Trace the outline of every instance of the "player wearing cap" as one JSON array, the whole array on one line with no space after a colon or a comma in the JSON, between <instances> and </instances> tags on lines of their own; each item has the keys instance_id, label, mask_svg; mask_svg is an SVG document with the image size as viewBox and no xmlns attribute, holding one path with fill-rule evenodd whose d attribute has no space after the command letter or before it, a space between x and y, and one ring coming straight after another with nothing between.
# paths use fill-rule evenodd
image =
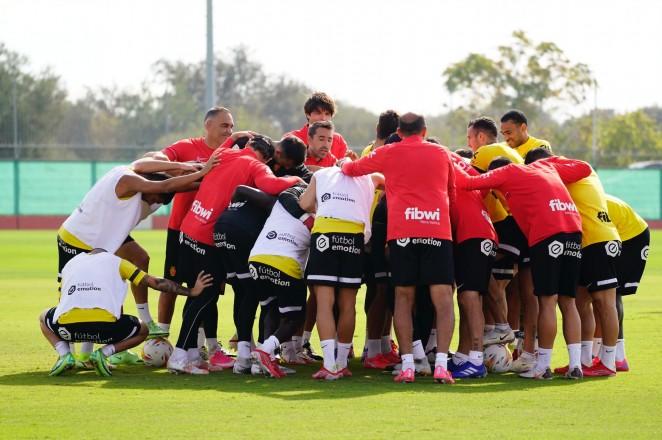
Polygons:
<instances>
[{"instance_id":1,"label":"player wearing cap","mask_svg":"<svg viewBox=\"0 0 662 440\"><path fill-rule=\"evenodd\" d=\"M501 133L506 143L512 148L524 159L527 153L532 149L542 147L551 151L550 143L546 140L534 138L528 134L528 121L524 113L518 110L510 110L501 117Z\"/></svg>"},{"instance_id":2,"label":"player wearing cap","mask_svg":"<svg viewBox=\"0 0 662 440\"><path fill-rule=\"evenodd\" d=\"M379 176L348 177L337 166L317 171L300 200L300 207L308 212L317 212L311 236L311 250L306 269L306 280L317 300L317 326L323 353L323 366L313 377L319 379L333 380L351 375L347 362L355 326L355 312L356 294L362 282L364 243L370 239L371 231L370 213L375 191L375 182L381 181ZM337 324L334 315L334 306L338 309ZM335 344L336 334L338 339L337 354Z\"/></svg>"},{"instance_id":3,"label":"player wearing cap","mask_svg":"<svg viewBox=\"0 0 662 440\"><path fill-rule=\"evenodd\" d=\"M122 313L122 308L127 292L126 280L135 286L148 287L166 292L189 296L199 295L203 288L211 284L211 276L201 273L197 276L195 284L192 289L185 288L171 281L150 276L131 263L116 256L100 248L96 248L87 253L81 253L70 259L62 270L61 296L58 305L43 312L39 319L43 335L57 351L59 357L48 375L56 376L73 367L75 360L69 349L69 342L85 342L105 345L90 355L90 360L99 376L112 376L107 359L116 352L127 350L140 344L148 336L148 329L145 323L140 323L136 317Z\"/></svg>"},{"instance_id":4,"label":"player wearing cap","mask_svg":"<svg viewBox=\"0 0 662 440\"><path fill-rule=\"evenodd\" d=\"M483 329L484 323L481 296L487 294L491 277L497 237L493 225L482 201L482 197L479 191L458 190L456 202L451 208L451 218L454 234L455 282L457 290L460 313L460 336L458 349L449 363L449 368L454 378L464 378L485 377L487 372L483 362ZM451 152L451 158L456 168L460 168L472 176L480 174L457 154Z\"/></svg>"},{"instance_id":5,"label":"player wearing cap","mask_svg":"<svg viewBox=\"0 0 662 440\"><path fill-rule=\"evenodd\" d=\"M336 112L336 106L334 101L328 94L321 92L314 92L307 100L304 105L304 112L307 122L301 129L286 133L283 137L290 135L296 136L308 145L309 126L318 121L331 121ZM330 148L330 153L338 159L344 158L348 149L347 144L343 137L338 133L334 132Z\"/></svg>"},{"instance_id":6,"label":"player wearing cap","mask_svg":"<svg viewBox=\"0 0 662 440\"><path fill-rule=\"evenodd\" d=\"M436 312L437 350L434 378L437 382L452 383L453 379L447 369L447 354L453 330L453 273L452 236L449 209L455 196L454 171L448 152L444 147L424 141L426 127L424 117L408 112L399 119L398 134L403 141L380 148L358 161L343 164L342 172L352 177L380 171L386 178L386 195L389 203L387 232L392 270L392 280L396 290L394 319L397 337L402 356L402 370L395 378L395 382L413 382L415 369L412 348L412 314L416 285L429 285L431 298Z\"/></svg>"},{"instance_id":7,"label":"player wearing cap","mask_svg":"<svg viewBox=\"0 0 662 440\"><path fill-rule=\"evenodd\" d=\"M563 367L554 371L575 378L598 376L612 376L616 373L615 355L618 332L618 319L616 307L616 288L618 284L616 262L620 252L621 244L617 229L610 219L603 187L595 171L591 170L591 175L566 186L579 211L582 222L582 249L581 268L577 298L577 307L580 315L582 327L581 357L583 369L569 370ZM546 148L534 148L527 154L525 162L546 165L556 169L570 165L575 161L559 156L553 156ZM599 362L594 364L592 357L592 342L595 331L595 323L591 304L593 303L598 312L602 326L604 344L600 351Z\"/></svg>"},{"instance_id":8,"label":"player wearing cap","mask_svg":"<svg viewBox=\"0 0 662 440\"><path fill-rule=\"evenodd\" d=\"M513 216L527 238L530 247L531 267L535 293L540 304L538 320L539 354L534 368L519 375L523 378L549 379L553 377L550 367L553 345L556 334L556 305L558 301L563 317L563 326L570 359L570 372L580 365L580 322L574 299L576 286L579 275L581 252L581 218L564 184L576 181L589 175L591 171L590 164L574 160L571 165L555 170L548 166L534 164L527 166L511 163L508 159L497 158L491 162L489 172L479 176L470 176L463 172L457 172L458 187L465 189L497 189L505 196Z\"/></svg>"},{"instance_id":9,"label":"player wearing cap","mask_svg":"<svg viewBox=\"0 0 662 440\"><path fill-rule=\"evenodd\" d=\"M182 279L190 285L200 269L214 276L214 284L204 290L202 294L194 299L189 299L184 309L182 325L176 347L167 365L170 371L194 374L203 374L196 365L199 354L197 350L197 329L206 309L215 305L219 295L223 293L223 285L226 275L222 260L213 240L214 226L219 216L228 205L235 190L238 185L254 186L273 195L302 180L297 177L276 178L265 164L273 155L273 142L267 137L255 135L243 150L224 149L219 154L221 165L204 180L181 226L180 242L181 250L178 269L182 275ZM208 364L211 369L216 369L233 366L220 354L217 358L211 357Z\"/></svg>"},{"instance_id":10,"label":"player wearing cap","mask_svg":"<svg viewBox=\"0 0 662 440\"><path fill-rule=\"evenodd\" d=\"M617 270L619 285L616 291L616 301L619 323L618 337L616 347L616 371L621 372L629 371L629 365L626 357L623 324L624 310L622 297L635 294L643 274L648 256L650 241L650 232L647 224L630 205L617 197L607 194L606 198L609 217L616 227L622 242L622 248L621 253L617 260Z\"/></svg>"}]
</instances>

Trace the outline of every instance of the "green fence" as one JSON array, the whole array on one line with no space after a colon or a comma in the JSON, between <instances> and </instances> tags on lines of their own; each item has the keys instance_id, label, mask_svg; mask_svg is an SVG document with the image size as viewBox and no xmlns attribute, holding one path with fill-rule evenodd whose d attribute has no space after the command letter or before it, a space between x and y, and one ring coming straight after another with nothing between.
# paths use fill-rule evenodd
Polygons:
<instances>
[{"instance_id":1,"label":"green fence","mask_svg":"<svg viewBox=\"0 0 662 440\"><path fill-rule=\"evenodd\" d=\"M0 215L67 215L77 206L93 183L111 168L124 163L110 162L21 161L0 161ZM606 191L628 202L639 214L648 219L662 219L662 170L603 169L598 171ZM170 206L159 209L158 214L168 214Z\"/></svg>"},{"instance_id":2,"label":"green fence","mask_svg":"<svg viewBox=\"0 0 662 440\"><path fill-rule=\"evenodd\" d=\"M0 161L0 215L69 215L78 204L92 185L110 169L119 165L126 165L126 163L109 162L35 161ZM170 205L161 208L157 213L167 215L170 211Z\"/></svg>"}]
</instances>

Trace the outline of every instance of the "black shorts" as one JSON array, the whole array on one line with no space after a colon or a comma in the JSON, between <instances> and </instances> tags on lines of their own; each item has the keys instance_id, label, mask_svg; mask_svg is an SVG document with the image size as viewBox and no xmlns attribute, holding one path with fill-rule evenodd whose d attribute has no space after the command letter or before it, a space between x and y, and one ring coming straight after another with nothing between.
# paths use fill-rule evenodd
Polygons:
<instances>
[{"instance_id":1,"label":"black shorts","mask_svg":"<svg viewBox=\"0 0 662 440\"><path fill-rule=\"evenodd\" d=\"M306 270L306 280L309 285L322 285L342 287L361 287L363 272L363 262L364 239L363 234L340 233L314 233L311 237L311 248Z\"/></svg>"},{"instance_id":2,"label":"black shorts","mask_svg":"<svg viewBox=\"0 0 662 440\"><path fill-rule=\"evenodd\" d=\"M164 268L164 278L179 283L181 283L178 272L177 267L179 259L179 250L180 248L179 243L180 231L168 228L167 233Z\"/></svg>"},{"instance_id":3,"label":"black shorts","mask_svg":"<svg viewBox=\"0 0 662 440\"><path fill-rule=\"evenodd\" d=\"M621 254L616 263L619 285L617 289L617 294L622 295L628 295L635 294L641 280L645 267L649 252L650 238L650 232L648 228L640 234L622 243L622 249Z\"/></svg>"},{"instance_id":4,"label":"black shorts","mask_svg":"<svg viewBox=\"0 0 662 440\"><path fill-rule=\"evenodd\" d=\"M86 253L90 250L79 248L70 244L66 242L58 235L57 237L58 251L58 282L62 280L60 278L62 270L67 263L77 255L81 253ZM122 245L129 242L135 241L129 234L123 242Z\"/></svg>"},{"instance_id":5,"label":"black shorts","mask_svg":"<svg viewBox=\"0 0 662 440\"><path fill-rule=\"evenodd\" d=\"M616 288L619 284L616 267L618 258L621 252L621 245L620 241L612 240L614 241L601 242L592 244L582 249L582 253L579 285L585 287L590 293L613 288Z\"/></svg>"},{"instance_id":6,"label":"black shorts","mask_svg":"<svg viewBox=\"0 0 662 440\"><path fill-rule=\"evenodd\" d=\"M506 255L510 255L514 257L514 263L521 265L528 265L530 261L529 249L527 239L511 215L503 220L493 224L498 236L499 242L497 251L502 254Z\"/></svg>"},{"instance_id":7,"label":"black shorts","mask_svg":"<svg viewBox=\"0 0 662 440\"><path fill-rule=\"evenodd\" d=\"M120 342L136 335L139 333L141 325L137 317L130 315L122 314L118 320L114 322L87 322L60 324L53 322L54 313L56 308L54 307L47 311L45 318L46 326L56 334L63 340L69 342L92 342L98 344L110 344Z\"/></svg>"},{"instance_id":8,"label":"black shorts","mask_svg":"<svg viewBox=\"0 0 662 440\"><path fill-rule=\"evenodd\" d=\"M295 278L269 265L257 262L250 262L248 266L251 277L256 286L255 292L258 292L258 298L261 306L265 306L273 301L277 301L280 313L300 313L305 312L307 293L306 285L302 279Z\"/></svg>"},{"instance_id":9,"label":"black shorts","mask_svg":"<svg viewBox=\"0 0 662 440\"><path fill-rule=\"evenodd\" d=\"M213 284L205 289L209 289L217 293L222 294L221 287L226 278L226 271L221 258L219 250L214 246L199 242L193 239L182 232L180 232L179 244L180 242L179 256L177 267L179 274L179 279L182 283L186 283L189 288L193 287L200 271L210 274L214 277Z\"/></svg>"},{"instance_id":10,"label":"black shorts","mask_svg":"<svg viewBox=\"0 0 662 440\"><path fill-rule=\"evenodd\" d=\"M214 234L214 243L219 252L225 268L228 283L232 284L238 280L246 280L250 278L248 266L248 260L251 250L259 236L260 230L256 231L248 231L235 223L225 222L219 222L215 225Z\"/></svg>"},{"instance_id":11,"label":"black shorts","mask_svg":"<svg viewBox=\"0 0 662 440\"><path fill-rule=\"evenodd\" d=\"M492 274L496 280L512 280L515 274L516 258L512 255L508 253L503 253L499 255L502 258L495 258L492 267Z\"/></svg>"},{"instance_id":12,"label":"black shorts","mask_svg":"<svg viewBox=\"0 0 662 440\"><path fill-rule=\"evenodd\" d=\"M58 282L61 281L61 274L62 270L67 263L77 255L83 253L89 252L90 251L66 243L58 234L57 238L58 254Z\"/></svg>"},{"instance_id":13,"label":"black shorts","mask_svg":"<svg viewBox=\"0 0 662 440\"><path fill-rule=\"evenodd\" d=\"M453 248L452 241L434 238L404 238L388 241L391 269L391 277L393 285L400 286L431 285L441 284L452 285L454 280Z\"/></svg>"},{"instance_id":14,"label":"black shorts","mask_svg":"<svg viewBox=\"0 0 662 440\"><path fill-rule=\"evenodd\" d=\"M582 254L581 249L581 233L576 233L562 233L556 234L541 241L530 248L531 262L531 267L535 296L546 296L556 294L575 298L579 277Z\"/></svg>"},{"instance_id":15,"label":"black shorts","mask_svg":"<svg viewBox=\"0 0 662 440\"><path fill-rule=\"evenodd\" d=\"M458 294L464 291L476 291L482 294L487 294L494 258L496 255L496 245L492 240L488 239L472 238L464 241L454 246L455 279Z\"/></svg>"}]
</instances>

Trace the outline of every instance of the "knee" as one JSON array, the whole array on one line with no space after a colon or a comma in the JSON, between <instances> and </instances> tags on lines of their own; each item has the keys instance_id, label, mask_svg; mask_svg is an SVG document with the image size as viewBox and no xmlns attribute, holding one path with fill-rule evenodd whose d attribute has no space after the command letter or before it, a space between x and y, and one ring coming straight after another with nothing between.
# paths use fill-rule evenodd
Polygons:
<instances>
[{"instance_id":1,"label":"knee","mask_svg":"<svg viewBox=\"0 0 662 440\"><path fill-rule=\"evenodd\" d=\"M132 263L136 265L140 269L144 271L148 271L149 269L150 258L148 253L141 248L134 254L136 255L131 257L133 258Z\"/></svg>"}]
</instances>

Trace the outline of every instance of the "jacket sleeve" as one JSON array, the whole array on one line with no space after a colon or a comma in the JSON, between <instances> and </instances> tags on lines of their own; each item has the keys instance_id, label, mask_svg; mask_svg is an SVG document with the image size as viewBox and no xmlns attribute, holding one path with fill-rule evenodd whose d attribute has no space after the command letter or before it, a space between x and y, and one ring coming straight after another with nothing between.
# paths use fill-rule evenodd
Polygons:
<instances>
[{"instance_id":1,"label":"jacket sleeve","mask_svg":"<svg viewBox=\"0 0 662 440\"><path fill-rule=\"evenodd\" d=\"M302 180L296 176L280 177L276 177L266 165L256 161L251 164L252 176L256 187L268 194L273 195L277 195L284 190L296 184Z\"/></svg>"},{"instance_id":2,"label":"jacket sleeve","mask_svg":"<svg viewBox=\"0 0 662 440\"><path fill-rule=\"evenodd\" d=\"M456 186L461 189L471 190L484 189L498 189L507 180L508 176L516 165L512 164L499 168L498 168L478 176L471 176L462 169L455 169L456 182Z\"/></svg>"},{"instance_id":3,"label":"jacket sleeve","mask_svg":"<svg viewBox=\"0 0 662 440\"><path fill-rule=\"evenodd\" d=\"M549 162L554 167L564 184L574 183L575 182L589 176L593 171L592 167L586 162L579 160L564 158L558 158Z\"/></svg>"},{"instance_id":4,"label":"jacket sleeve","mask_svg":"<svg viewBox=\"0 0 662 440\"><path fill-rule=\"evenodd\" d=\"M344 161L342 168L342 172L346 175L353 177L361 176L375 172L382 172L383 174L385 158L388 151L388 147L383 147L373 151L367 156L355 161Z\"/></svg>"}]
</instances>

